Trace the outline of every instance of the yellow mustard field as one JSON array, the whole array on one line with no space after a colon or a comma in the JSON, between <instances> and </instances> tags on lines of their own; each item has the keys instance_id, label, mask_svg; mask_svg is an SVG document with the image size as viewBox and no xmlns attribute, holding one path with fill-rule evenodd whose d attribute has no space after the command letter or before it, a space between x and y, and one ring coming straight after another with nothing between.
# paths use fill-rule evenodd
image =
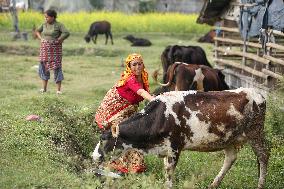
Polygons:
<instances>
[{"instance_id":1,"label":"yellow mustard field","mask_svg":"<svg viewBox=\"0 0 284 189\"><path fill-rule=\"evenodd\" d=\"M129 14L118 12L108 12L101 11L97 12L88 12L66 13L59 13L57 20L63 23L70 31L75 32L86 32L93 21L105 20L109 21L112 25L112 32L147 32L182 33L203 33L209 30L210 26L198 24L196 22L198 15L194 14L166 13L158 13L136 14ZM18 14L19 24L20 30L30 30L33 26L37 27L44 22L44 18L43 14L38 12L29 11L27 12L19 12ZM0 29L13 30L13 21L11 15L2 13L0 16Z\"/></svg>"}]
</instances>

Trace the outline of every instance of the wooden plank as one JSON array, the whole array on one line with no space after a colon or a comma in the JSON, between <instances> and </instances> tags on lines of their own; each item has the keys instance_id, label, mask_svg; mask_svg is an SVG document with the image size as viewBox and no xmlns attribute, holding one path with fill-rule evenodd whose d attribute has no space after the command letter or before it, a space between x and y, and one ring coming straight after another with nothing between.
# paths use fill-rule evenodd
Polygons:
<instances>
[{"instance_id":1,"label":"wooden plank","mask_svg":"<svg viewBox=\"0 0 284 189\"><path fill-rule=\"evenodd\" d=\"M283 79L283 75L280 75L271 71L266 69L262 69L262 72L266 74L267 75L271 76L272 77L280 80Z\"/></svg>"},{"instance_id":2,"label":"wooden plank","mask_svg":"<svg viewBox=\"0 0 284 189\"><path fill-rule=\"evenodd\" d=\"M263 55L263 57L271 61L272 62L276 62L274 63L280 64L284 66L284 60L278 59L274 57L267 55Z\"/></svg>"},{"instance_id":3,"label":"wooden plank","mask_svg":"<svg viewBox=\"0 0 284 189\"><path fill-rule=\"evenodd\" d=\"M255 70L252 68L239 63L234 62L229 60L219 59L214 59L215 62L221 64L221 65L225 65L240 69L241 69L251 74L262 78L267 79L267 75L259 71Z\"/></svg>"},{"instance_id":4,"label":"wooden plank","mask_svg":"<svg viewBox=\"0 0 284 189\"><path fill-rule=\"evenodd\" d=\"M234 6L245 7L252 7L257 5L257 3L240 3L234 2L230 4Z\"/></svg>"},{"instance_id":5,"label":"wooden plank","mask_svg":"<svg viewBox=\"0 0 284 189\"><path fill-rule=\"evenodd\" d=\"M263 92L263 94L267 94L270 90L265 83L258 83L254 78L242 75L242 74L236 72L231 69L225 69L221 72L225 75L225 79L227 83L230 87L236 88L243 87L249 87L258 88L259 90Z\"/></svg>"},{"instance_id":6,"label":"wooden plank","mask_svg":"<svg viewBox=\"0 0 284 189\"><path fill-rule=\"evenodd\" d=\"M216 29L221 29L219 30L226 31L235 33L239 33L239 29L237 28L221 27L216 27Z\"/></svg>"},{"instance_id":7,"label":"wooden plank","mask_svg":"<svg viewBox=\"0 0 284 189\"><path fill-rule=\"evenodd\" d=\"M273 30L273 34L279 35L280 36L284 36L284 33L280 32L282 31Z\"/></svg>"},{"instance_id":8,"label":"wooden plank","mask_svg":"<svg viewBox=\"0 0 284 189\"><path fill-rule=\"evenodd\" d=\"M270 63L270 60L268 60L264 58L258 56L254 54L248 53L246 53L239 51L224 49L219 47L215 47L214 50L216 50L220 52L223 52L224 54L235 55L248 58L264 64L267 65Z\"/></svg>"},{"instance_id":9,"label":"wooden plank","mask_svg":"<svg viewBox=\"0 0 284 189\"><path fill-rule=\"evenodd\" d=\"M279 50L283 50L284 52L284 46L273 43L266 43L267 48L268 47L271 47Z\"/></svg>"},{"instance_id":10,"label":"wooden plank","mask_svg":"<svg viewBox=\"0 0 284 189\"><path fill-rule=\"evenodd\" d=\"M244 45L244 41L240 40L225 38L218 37L214 37L214 41L215 40L222 42L232 43L235 44ZM261 48L262 48L262 45L257 43L251 42L246 42L246 45L250 47Z\"/></svg>"}]
</instances>

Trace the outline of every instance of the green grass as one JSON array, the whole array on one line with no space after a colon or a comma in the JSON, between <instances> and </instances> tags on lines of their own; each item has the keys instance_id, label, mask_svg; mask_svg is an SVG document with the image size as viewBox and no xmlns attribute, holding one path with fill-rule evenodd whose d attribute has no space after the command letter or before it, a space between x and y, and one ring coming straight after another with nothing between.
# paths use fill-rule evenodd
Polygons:
<instances>
[{"instance_id":1,"label":"green grass","mask_svg":"<svg viewBox=\"0 0 284 189\"><path fill-rule=\"evenodd\" d=\"M163 188L163 161L154 156L146 156L146 162L149 170L143 174L129 175L121 179L113 180L109 178L99 178L89 171L93 166L90 155L98 139L98 128L93 122L93 115L106 92L118 79L122 70L121 64L123 59L131 52L137 52L143 55L145 64L150 75L156 69L160 67L160 54L166 46L171 44L190 45L201 45L206 51L209 60L212 64L212 46L208 44L199 44L195 41L201 34L183 35L185 34L136 33L137 36L148 38L153 42L153 46L143 48L131 47L129 43L121 38L129 33L114 33L114 45L104 45L104 36L99 36L97 45L85 43L83 39L84 33L73 33L64 43L63 69L65 76L63 84L63 95L55 96L56 86L51 79L47 94L40 94L41 82L37 75L36 67L38 63L38 53L39 41L33 40L26 42L21 40L12 41L9 33L1 32L0 45L0 167L0 188L147 188L152 189ZM221 168L224 156L222 152L207 153L189 152L183 152L175 173L175 188L206 188ZM250 147L246 146L240 151L237 162L226 176L220 187L221 189L256 188L257 184L257 170L256 159ZM281 117L275 120L273 108L269 108L266 128L269 132L269 138L272 148L266 188L275 189L283 188L284 167L284 154L283 139L275 137L270 130L273 123L273 127L282 127ZM25 121L25 117L30 114L37 114L43 118L43 122L31 122ZM152 91L156 86L150 76L150 86ZM269 102L268 107L275 105Z\"/></svg>"}]
</instances>

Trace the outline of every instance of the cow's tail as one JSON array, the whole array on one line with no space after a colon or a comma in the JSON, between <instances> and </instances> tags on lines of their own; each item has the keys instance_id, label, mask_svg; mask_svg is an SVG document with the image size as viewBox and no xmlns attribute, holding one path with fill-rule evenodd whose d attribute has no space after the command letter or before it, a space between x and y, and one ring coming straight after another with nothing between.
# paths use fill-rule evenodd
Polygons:
<instances>
[{"instance_id":1,"label":"cow's tail","mask_svg":"<svg viewBox=\"0 0 284 189\"><path fill-rule=\"evenodd\" d=\"M172 65L170 65L167 71L168 81L166 84L159 83L159 85L166 87L171 85L172 81L174 77L176 67L182 63L180 62L176 62Z\"/></svg>"},{"instance_id":2,"label":"cow's tail","mask_svg":"<svg viewBox=\"0 0 284 189\"><path fill-rule=\"evenodd\" d=\"M152 75L153 80L154 78L155 83L158 83L158 75L162 75L159 73L160 69L158 69L154 71Z\"/></svg>"}]
</instances>

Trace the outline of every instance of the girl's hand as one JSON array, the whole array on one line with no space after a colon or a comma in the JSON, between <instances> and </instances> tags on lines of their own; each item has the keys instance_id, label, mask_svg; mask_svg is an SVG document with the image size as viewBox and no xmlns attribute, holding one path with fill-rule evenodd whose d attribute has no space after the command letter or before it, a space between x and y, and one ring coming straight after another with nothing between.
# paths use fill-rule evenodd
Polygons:
<instances>
[{"instance_id":1,"label":"girl's hand","mask_svg":"<svg viewBox=\"0 0 284 189\"><path fill-rule=\"evenodd\" d=\"M58 43L63 43L63 39L59 38L57 39Z\"/></svg>"}]
</instances>

